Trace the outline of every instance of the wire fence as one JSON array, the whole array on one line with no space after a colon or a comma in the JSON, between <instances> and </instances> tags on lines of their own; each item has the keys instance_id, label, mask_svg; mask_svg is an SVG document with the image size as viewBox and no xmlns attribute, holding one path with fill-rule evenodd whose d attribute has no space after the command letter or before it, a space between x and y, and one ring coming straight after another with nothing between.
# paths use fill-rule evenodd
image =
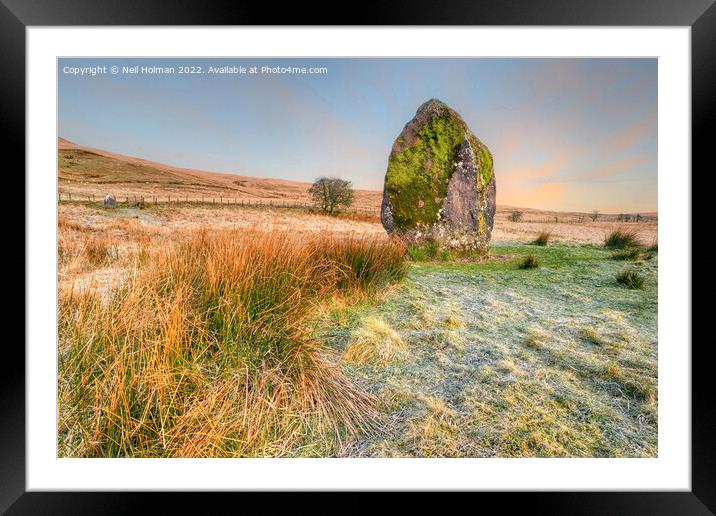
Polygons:
<instances>
[{"instance_id":1,"label":"wire fence","mask_svg":"<svg viewBox=\"0 0 716 516\"><path fill-rule=\"evenodd\" d=\"M311 210L320 210L318 205L285 199L258 199L217 196L211 196L191 197L187 195L183 196L127 195L115 196L115 202L117 206L132 207L155 206L162 204L167 205L192 204L203 205L219 205L256 208L277 208ZM58 193L58 203L66 202L104 205L105 196L92 194ZM353 206L340 210L354 213L373 214L378 215L381 208Z\"/></svg>"},{"instance_id":2,"label":"wire fence","mask_svg":"<svg viewBox=\"0 0 716 516\"><path fill-rule=\"evenodd\" d=\"M321 210L318 206L314 204L286 199L255 199L205 195L198 197L183 196L126 195L114 197L117 207L140 207L163 204L168 205L193 204L200 205L219 205L256 208L276 208L310 210ZM523 223L534 223L581 224L595 221L590 215L566 214L561 216L522 216L517 220L513 220L508 216L512 222ZM104 205L104 196L92 194L60 193L58 197L58 202L86 203ZM627 220L623 215L612 215L600 214L596 220L603 222L656 222L658 217L651 215L630 216ZM380 215L380 207L353 206L339 210L343 212L357 213L371 215Z\"/></svg>"}]
</instances>

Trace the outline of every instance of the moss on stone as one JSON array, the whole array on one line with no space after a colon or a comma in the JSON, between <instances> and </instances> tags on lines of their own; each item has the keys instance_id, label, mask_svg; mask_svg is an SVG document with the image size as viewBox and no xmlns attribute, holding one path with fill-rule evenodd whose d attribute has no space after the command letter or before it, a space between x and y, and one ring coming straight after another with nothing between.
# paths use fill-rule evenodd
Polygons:
<instances>
[{"instance_id":1,"label":"moss on stone","mask_svg":"<svg viewBox=\"0 0 716 516\"><path fill-rule=\"evenodd\" d=\"M473 151L476 157L476 165L479 171L478 188L480 192L484 191L492 178L493 168L492 156L488 148L476 137L471 133L469 139Z\"/></svg>"},{"instance_id":2,"label":"moss on stone","mask_svg":"<svg viewBox=\"0 0 716 516\"><path fill-rule=\"evenodd\" d=\"M420 223L431 224L438 220L440 210L447 192L447 186L454 169L454 160L465 135L466 128L462 122L454 117L441 115L432 117L420 130L414 144L391 157L388 167L386 187L391 200L395 229L402 229L415 226Z\"/></svg>"},{"instance_id":3,"label":"moss on stone","mask_svg":"<svg viewBox=\"0 0 716 516\"><path fill-rule=\"evenodd\" d=\"M450 246L461 245L470 246L488 244L492 215L485 214L484 209L494 210L494 203L485 197L493 180L493 162L491 152L470 130L459 114L437 99L431 99L420 106L415 116L405 127L394 143L386 175L385 188L386 228L390 232L396 231L412 241L418 241L427 238L450 242ZM443 218L443 210L450 183L458 161L465 158L458 155L466 140L470 143L476 175L477 204L469 210L476 210L475 227L469 231L470 236L463 235L458 238L451 233L456 229L446 230Z\"/></svg>"}]
</instances>

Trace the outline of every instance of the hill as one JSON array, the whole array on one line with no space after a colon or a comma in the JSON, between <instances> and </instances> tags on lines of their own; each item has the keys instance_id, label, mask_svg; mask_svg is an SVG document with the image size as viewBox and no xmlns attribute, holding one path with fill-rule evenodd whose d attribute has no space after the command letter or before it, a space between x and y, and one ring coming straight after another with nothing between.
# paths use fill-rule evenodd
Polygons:
<instances>
[{"instance_id":1,"label":"hill","mask_svg":"<svg viewBox=\"0 0 716 516\"><path fill-rule=\"evenodd\" d=\"M58 142L58 193L62 196L72 195L76 200L93 196L98 198L110 193L118 197L146 197L204 199L218 198L259 202L280 201L304 203L310 203L308 191L309 183L279 179L254 177L205 171L176 167L143 159L79 145L59 137ZM365 190L356 190L356 207L363 209L379 209L381 192Z\"/></svg>"},{"instance_id":2,"label":"hill","mask_svg":"<svg viewBox=\"0 0 716 516\"><path fill-rule=\"evenodd\" d=\"M209 200L239 201L309 204L311 200L308 191L310 183L271 178L264 178L176 167L144 159L79 145L63 138L58 138L58 192L65 200L69 194L73 199L80 200L93 196L98 200L110 192L119 198L144 197L149 200L156 196L161 202L170 199ZM498 205L496 218L506 220L513 211L521 211L524 222L547 223L557 222L582 223L591 221L591 213L556 211ZM379 212L383 192L368 190L356 190L354 208ZM599 214L599 222L618 222L618 214ZM657 221L657 212L640 213L643 220Z\"/></svg>"}]
</instances>

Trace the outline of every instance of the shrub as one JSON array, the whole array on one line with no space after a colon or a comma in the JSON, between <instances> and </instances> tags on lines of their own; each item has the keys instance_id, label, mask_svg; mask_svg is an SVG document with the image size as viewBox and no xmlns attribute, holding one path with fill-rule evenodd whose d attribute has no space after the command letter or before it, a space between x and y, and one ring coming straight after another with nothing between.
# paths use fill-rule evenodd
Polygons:
<instances>
[{"instance_id":1,"label":"shrub","mask_svg":"<svg viewBox=\"0 0 716 516\"><path fill-rule=\"evenodd\" d=\"M605 237L604 246L611 249L624 249L632 247L642 247L636 231L629 229L615 229Z\"/></svg>"},{"instance_id":2,"label":"shrub","mask_svg":"<svg viewBox=\"0 0 716 516\"><path fill-rule=\"evenodd\" d=\"M639 289L643 288L644 280L642 276L636 271L632 269L626 269L618 274L616 277L617 283L622 284L626 286L630 289Z\"/></svg>"},{"instance_id":3,"label":"shrub","mask_svg":"<svg viewBox=\"0 0 716 516\"><path fill-rule=\"evenodd\" d=\"M195 232L187 243L150 253L143 268L121 288L107 292L66 290L59 295L58 443L60 456L108 457L226 457L286 455L306 433L317 432L329 439L370 427L377 417L372 398L346 376L311 330L319 303L333 296L349 298L398 279L405 273L404 249L392 241L331 238L306 239L283 232Z\"/></svg>"},{"instance_id":4,"label":"shrub","mask_svg":"<svg viewBox=\"0 0 716 516\"><path fill-rule=\"evenodd\" d=\"M512 222L519 222L523 219L523 215L521 211L513 211L508 217L508 219Z\"/></svg>"},{"instance_id":5,"label":"shrub","mask_svg":"<svg viewBox=\"0 0 716 516\"><path fill-rule=\"evenodd\" d=\"M546 246L551 236L551 233L547 231L541 231L533 242L534 245L542 246Z\"/></svg>"},{"instance_id":6,"label":"shrub","mask_svg":"<svg viewBox=\"0 0 716 516\"><path fill-rule=\"evenodd\" d=\"M525 258L519 263L518 267L521 269L533 269L538 267L538 262L536 257L532 254L525 256Z\"/></svg>"}]
</instances>

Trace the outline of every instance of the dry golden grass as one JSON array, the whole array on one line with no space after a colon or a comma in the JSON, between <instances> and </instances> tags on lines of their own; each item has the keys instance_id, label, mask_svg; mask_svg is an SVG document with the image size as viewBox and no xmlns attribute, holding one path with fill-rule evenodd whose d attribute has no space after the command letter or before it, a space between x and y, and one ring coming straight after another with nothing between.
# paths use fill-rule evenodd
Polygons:
<instances>
[{"instance_id":1,"label":"dry golden grass","mask_svg":"<svg viewBox=\"0 0 716 516\"><path fill-rule=\"evenodd\" d=\"M655 215L642 222L622 223L617 223L614 216L606 215L594 222L582 214L531 210L521 222L509 221L510 208L498 206L492 236L492 241L526 242L533 242L543 233L549 233L549 242L568 242L598 244L602 244L609 233L620 228L628 228L636 233L639 239L645 242L656 242L658 231L658 222Z\"/></svg>"},{"instance_id":2,"label":"dry golden grass","mask_svg":"<svg viewBox=\"0 0 716 516\"><path fill-rule=\"evenodd\" d=\"M400 358L406 351L406 345L399 333L395 330L382 317L369 317L364 320L362 326L353 334L352 339L345 350L343 356L344 361L362 364L371 363L383 365Z\"/></svg>"},{"instance_id":3,"label":"dry golden grass","mask_svg":"<svg viewBox=\"0 0 716 516\"><path fill-rule=\"evenodd\" d=\"M191 231L186 239L148 254L121 286L104 291L95 289L59 289L59 407L58 434L60 456L101 457L175 457L280 456L289 454L304 434L322 435L327 441L369 427L377 416L372 399L347 378L335 358L310 333L316 307L328 296L372 292L404 275L403 248L391 241L318 235L308 239L285 232L206 231ZM89 253L102 259L91 264L104 265L104 242L91 235ZM64 219L61 232L83 233L83 228L72 228Z\"/></svg>"}]
</instances>

